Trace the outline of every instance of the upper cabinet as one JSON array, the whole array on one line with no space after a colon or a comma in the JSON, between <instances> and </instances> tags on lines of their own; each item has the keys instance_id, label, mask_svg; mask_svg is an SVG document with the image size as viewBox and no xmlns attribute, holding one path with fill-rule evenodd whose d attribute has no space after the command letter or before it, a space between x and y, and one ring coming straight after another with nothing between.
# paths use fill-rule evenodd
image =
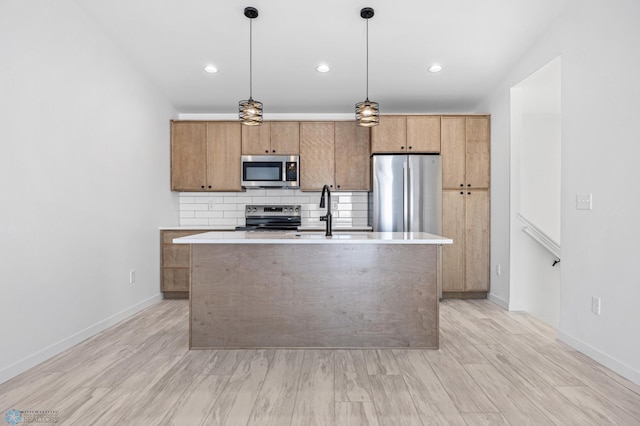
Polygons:
<instances>
[{"instance_id":1,"label":"upper cabinet","mask_svg":"<svg viewBox=\"0 0 640 426\"><path fill-rule=\"evenodd\" d=\"M470 188L489 188L490 172L490 122L488 116L443 116L441 119L442 147L443 189Z\"/></svg>"},{"instance_id":2,"label":"upper cabinet","mask_svg":"<svg viewBox=\"0 0 640 426\"><path fill-rule=\"evenodd\" d=\"M441 148L440 120L440 116L421 115L419 116L396 116L384 115L380 117L380 125L371 128L371 152L376 153L439 153Z\"/></svg>"},{"instance_id":3,"label":"upper cabinet","mask_svg":"<svg viewBox=\"0 0 640 426\"><path fill-rule=\"evenodd\" d=\"M335 122L335 143L334 147L335 169L335 189L343 191L369 191L371 183L370 172L370 133L369 128L358 126L353 122Z\"/></svg>"},{"instance_id":4,"label":"upper cabinet","mask_svg":"<svg viewBox=\"0 0 640 426\"><path fill-rule=\"evenodd\" d=\"M171 189L175 191L241 191L240 170L241 144L241 124L237 122L206 122L172 121L171 126Z\"/></svg>"},{"instance_id":5,"label":"upper cabinet","mask_svg":"<svg viewBox=\"0 0 640 426\"><path fill-rule=\"evenodd\" d=\"M334 177L335 170L334 149L334 123L330 122L304 122L300 124L300 182L301 190L308 190L310 191L321 190L325 184L329 185L333 188L335 186Z\"/></svg>"},{"instance_id":6,"label":"upper cabinet","mask_svg":"<svg viewBox=\"0 0 640 426\"><path fill-rule=\"evenodd\" d=\"M299 155L299 122L264 122L259 126L242 126L242 155Z\"/></svg>"},{"instance_id":7,"label":"upper cabinet","mask_svg":"<svg viewBox=\"0 0 640 426\"><path fill-rule=\"evenodd\" d=\"M368 191L370 187L370 156L369 129L357 126L354 122L305 122L300 124L300 149L301 189L308 191L319 191L327 183L333 190L346 191Z\"/></svg>"},{"instance_id":8,"label":"upper cabinet","mask_svg":"<svg viewBox=\"0 0 640 426\"><path fill-rule=\"evenodd\" d=\"M207 178L207 122L193 122L171 121L171 190L176 191L201 191L206 190Z\"/></svg>"}]
</instances>

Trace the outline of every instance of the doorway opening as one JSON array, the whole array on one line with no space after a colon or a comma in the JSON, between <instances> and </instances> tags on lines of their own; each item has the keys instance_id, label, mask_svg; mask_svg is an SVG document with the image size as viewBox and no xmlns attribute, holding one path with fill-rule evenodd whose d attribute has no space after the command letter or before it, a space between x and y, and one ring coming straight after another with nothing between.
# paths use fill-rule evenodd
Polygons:
<instances>
[{"instance_id":1,"label":"doorway opening","mask_svg":"<svg viewBox=\"0 0 640 426\"><path fill-rule=\"evenodd\" d=\"M561 185L561 58L557 57L534 73L511 88L511 160L510 216L511 220L510 235L510 286L509 309L525 311L557 329L559 318L560 283Z\"/></svg>"}]
</instances>

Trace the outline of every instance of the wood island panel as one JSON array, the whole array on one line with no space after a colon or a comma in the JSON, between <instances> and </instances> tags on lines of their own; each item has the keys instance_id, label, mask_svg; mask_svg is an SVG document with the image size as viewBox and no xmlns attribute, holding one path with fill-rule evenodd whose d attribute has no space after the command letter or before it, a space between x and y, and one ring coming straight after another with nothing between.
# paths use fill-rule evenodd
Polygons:
<instances>
[{"instance_id":1,"label":"wood island panel","mask_svg":"<svg viewBox=\"0 0 640 426\"><path fill-rule=\"evenodd\" d=\"M190 348L316 347L329 348L383 347L438 348L438 304L436 266L437 245L281 244L192 244L190 303Z\"/></svg>"}]
</instances>

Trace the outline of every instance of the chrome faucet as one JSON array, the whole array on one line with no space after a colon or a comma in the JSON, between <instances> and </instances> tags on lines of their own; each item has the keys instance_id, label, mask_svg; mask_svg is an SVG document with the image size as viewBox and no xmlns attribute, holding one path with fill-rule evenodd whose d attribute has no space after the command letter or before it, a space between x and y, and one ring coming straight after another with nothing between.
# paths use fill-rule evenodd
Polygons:
<instances>
[{"instance_id":1,"label":"chrome faucet","mask_svg":"<svg viewBox=\"0 0 640 426\"><path fill-rule=\"evenodd\" d=\"M325 191L327 195L326 215L320 217L320 221L326 221L326 231L325 236L332 236L332 224L331 201L331 194L330 189L328 185L324 185L322 191L321 198L319 206L321 208L325 208Z\"/></svg>"}]
</instances>

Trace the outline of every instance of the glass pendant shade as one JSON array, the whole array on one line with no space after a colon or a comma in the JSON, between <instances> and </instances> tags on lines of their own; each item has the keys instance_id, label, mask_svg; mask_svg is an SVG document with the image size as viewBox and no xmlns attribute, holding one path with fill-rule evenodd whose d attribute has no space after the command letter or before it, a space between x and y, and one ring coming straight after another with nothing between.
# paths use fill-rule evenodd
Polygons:
<instances>
[{"instance_id":1,"label":"glass pendant shade","mask_svg":"<svg viewBox=\"0 0 640 426\"><path fill-rule=\"evenodd\" d=\"M367 98L365 101L357 103L355 107L356 118L356 122L358 126L364 127L368 127L375 126L379 124L379 103L371 101Z\"/></svg>"},{"instance_id":2,"label":"glass pendant shade","mask_svg":"<svg viewBox=\"0 0 640 426\"><path fill-rule=\"evenodd\" d=\"M262 124L263 119L263 105L261 102L253 100L251 97L247 100L243 100L239 102L239 117L243 125L253 126Z\"/></svg>"}]
</instances>

